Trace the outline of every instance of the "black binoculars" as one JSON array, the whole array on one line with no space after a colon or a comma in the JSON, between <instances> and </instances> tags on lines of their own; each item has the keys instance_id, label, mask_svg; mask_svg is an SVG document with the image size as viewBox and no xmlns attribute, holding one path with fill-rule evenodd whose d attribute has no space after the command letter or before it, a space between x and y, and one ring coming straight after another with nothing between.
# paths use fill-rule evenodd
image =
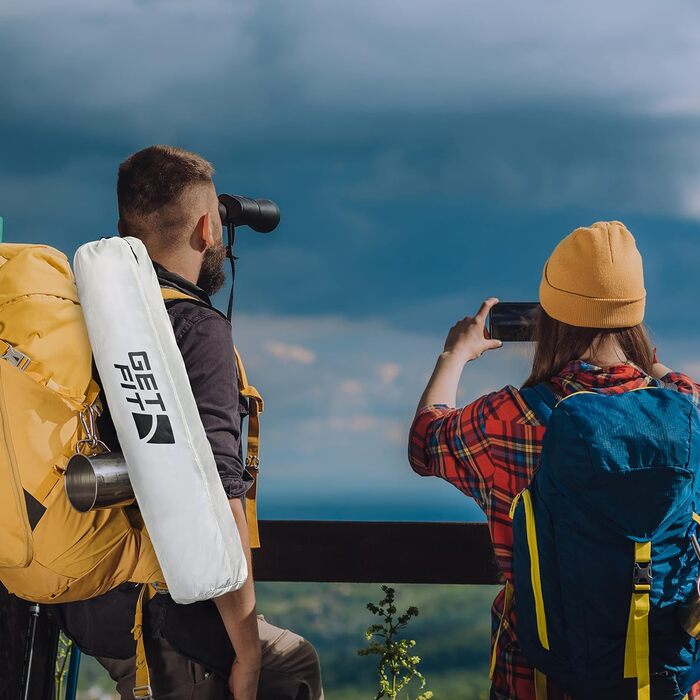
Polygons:
<instances>
[{"instance_id":1,"label":"black binoculars","mask_svg":"<svg viewBox=\"0 0 700 700\"><path fill-rule=\"evenodd\" d=\"M273 201L266 199L254 199L236 195L223 194L219 196L219 212L223 226L247 226L259 233L269 233L276 228L280 220L280 212L278 207Z\"/></svg>"}]
</instances>

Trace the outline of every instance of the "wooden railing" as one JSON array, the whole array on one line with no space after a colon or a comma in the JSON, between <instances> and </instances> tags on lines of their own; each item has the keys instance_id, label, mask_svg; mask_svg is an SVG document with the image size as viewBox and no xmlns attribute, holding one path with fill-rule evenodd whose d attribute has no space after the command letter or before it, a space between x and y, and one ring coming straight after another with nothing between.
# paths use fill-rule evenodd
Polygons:
<instances>
[{"instance_id":1,"label":"wooden railing","mask_svg":"<svg viewBox=\"0 0 700 700\"><path fill-rule=\"evenodd\" d=\"M262 521L260 526L263 548L254 554L255 579L262 581L361 582L457 584L490 584L499 582L500 576L486 525L481 523L342 522L334 521Z\"/></svg>"},{"instance_id":2,"label":"wooden railing","mask_svg":"<svg viewBox=\"0 0 700 700\"><path fill-rule=\"evenodd\" d=\"M501 581L486 525L479 523L422 523L303 521L261 521L260 529L263 548L254 553L255 578L259 581L287 581L372 583L491 584ZM0 586L0 700L19 700L29 616L29 604L10 595ZM50 606L43 606L37 630L29 700L51 700L53 691L52 667L58 629L50 613Z\"/></svg>"}]
</instances>

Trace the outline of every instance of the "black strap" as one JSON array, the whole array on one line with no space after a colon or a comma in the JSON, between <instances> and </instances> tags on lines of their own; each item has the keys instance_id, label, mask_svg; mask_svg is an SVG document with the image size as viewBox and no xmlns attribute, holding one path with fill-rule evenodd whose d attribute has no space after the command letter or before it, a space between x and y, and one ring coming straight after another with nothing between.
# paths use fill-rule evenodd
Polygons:
<instances>
[{"instance_id":1,"label":"black strap","mask_svg":"<svg viewBox=\"0 0 700 700\"><path fill-rule=\"evenodd\" d=\"M233 248L235 240L235 228L233 224L227 224L228 236L228 244L226 250L226 254L230 261L231 269L231 284L227 312L227 318L230 323L232 319L235 273L235 262L236 258L233 253Z\"/></svg>"}]
</instances>

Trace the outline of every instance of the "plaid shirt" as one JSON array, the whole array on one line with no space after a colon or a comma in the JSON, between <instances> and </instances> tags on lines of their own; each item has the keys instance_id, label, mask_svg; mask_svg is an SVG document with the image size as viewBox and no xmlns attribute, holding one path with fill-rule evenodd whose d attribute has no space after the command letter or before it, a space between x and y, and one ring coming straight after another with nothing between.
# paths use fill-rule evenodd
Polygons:
<instances>
[{"instance_id":1,"label":"plaid shirt","mask_svg":"<svg viewBox=\"0 0 700 700\"><path fill-rule=\"evenodd\" d=\"M515 387L507 386L499 391L485 395L463 408L450 408L440 405L428 406L419 411L412 426L409 447L409 462L419 475L441 477L475 500L486 515L496 556L507 581L513 584L513 534L509 510L514 496L528 486L539 463L545 426L540 423ZM583 390L619 393L654 384L672 385L674 389L691 395L696 405L700 404L700 386L683 374L671 372L658 382L630 362L603 369L582 361L573 361L549 381L551 388L561 397ZM491 696L495 700L529 700L535 698L533 669L527 662L517 642L515 614L513 605L503 620L504 590L495 599L492 609L492 646L497 643ZM548 688L548 700L562 700L568 697L550 682ZM691 693L691 698L700 698L700 682Z\"/></svg>"}]
</instances>

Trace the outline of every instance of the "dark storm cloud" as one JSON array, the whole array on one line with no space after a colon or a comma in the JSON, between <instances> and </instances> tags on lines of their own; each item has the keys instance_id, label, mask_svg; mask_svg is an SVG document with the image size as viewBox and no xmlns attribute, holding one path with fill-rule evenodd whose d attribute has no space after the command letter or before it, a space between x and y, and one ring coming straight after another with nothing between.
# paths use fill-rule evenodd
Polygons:
<instances>
[{"instance_id":1,"label":"dark storm cloud","mask_svg":"<svg viewBox=\"0 0 700 700\"><path fill-rule=\"evenodd\" d=\"M376 316L421 328L432 302L447 316L491 291L507 297L534 297L541 264L555 242L576 225L614 216L636 223L635 233L648 250L649 283L662 285L672 273L674 296L687 299L694 284L690 265L699 250L694 219L700 212L700 128L688 69L699 53L688 27L698 12L691 3L677 3L673 21L652 3L637 3L634 16L601 3L584 11L574 2L555 8L510 3L495 9L491 3L442 4L440 13L417 4L231 3L158 2L103 5L77 2L0 11L0 144L0 206L11 240L49 240L70 253L82 240L115 232L114 182L117 164L127 153L153 142L170 142L200 151L215 163L219 188L275 198L283 208L283 227L268 239L241 234L240 294L248 310ZM662 264L669 250L682 251L673 264Z\"/></svg>"}]
</instances>

